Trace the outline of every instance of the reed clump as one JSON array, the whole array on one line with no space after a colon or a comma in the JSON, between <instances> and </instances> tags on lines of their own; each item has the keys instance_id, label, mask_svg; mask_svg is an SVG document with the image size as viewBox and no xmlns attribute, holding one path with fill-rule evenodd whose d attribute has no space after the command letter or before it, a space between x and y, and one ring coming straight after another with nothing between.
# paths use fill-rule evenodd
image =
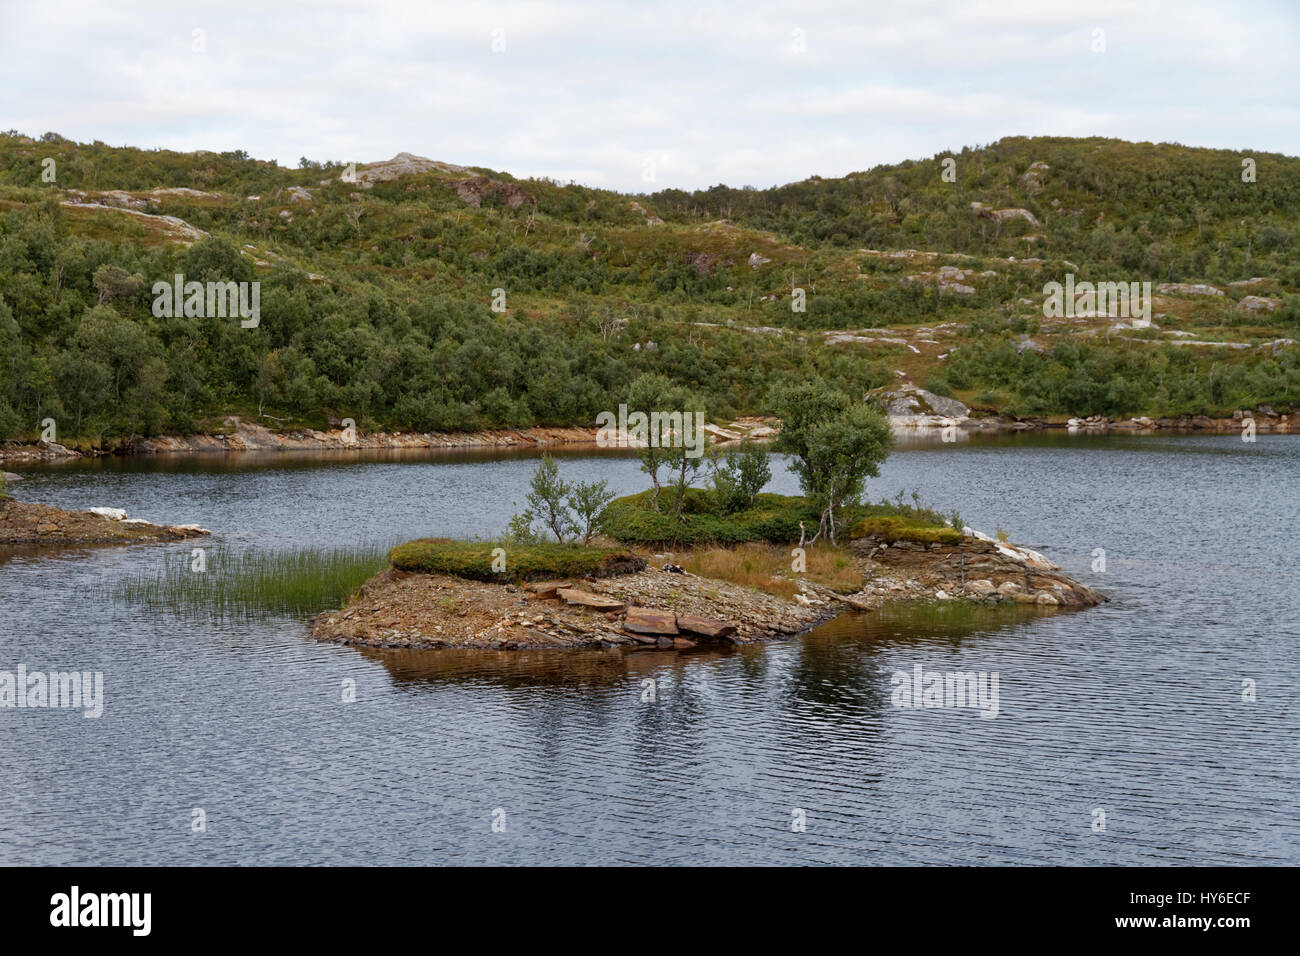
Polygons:
<instances>
[{"instance_id":1,"label":"reed clump","mask_svg":"<svg viewBox=\"0 0 1300 956\"><path fill-rule=\"evenodd\" d=\"M311 614L342 606L374 575L387 566L386 548L382 545L351 547L314 547L289 551L238 550L220 545L170 555L162 569L152 572L143 571L119 580L111 587L113 598L157 611L225 617Z\"/></svg>"}]
</instances>

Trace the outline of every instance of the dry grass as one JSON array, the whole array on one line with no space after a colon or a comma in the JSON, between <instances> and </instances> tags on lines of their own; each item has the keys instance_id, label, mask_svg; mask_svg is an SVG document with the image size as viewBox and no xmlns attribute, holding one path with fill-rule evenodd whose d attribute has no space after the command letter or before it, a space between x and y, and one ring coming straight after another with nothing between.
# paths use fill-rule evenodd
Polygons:
<instances>
[{"instance_id":1,"label":"dry grass","mask_svg":"<svg viewBox=\"0 0 1300 956\"><path fill-rule=\"evenodd\" d=\"M693 551L680 559L681 566L691 573L757 589L790 600L799 590L796 579L801 577L813 583L829 587L839 593L854 593L863 587L864 579L854 566L848 551L828 546L818 546L806 549L806 569L801 575L793 572L794 548L765 544L751 543L731 548L716 548Z\"/></svg>"}]
</instances>

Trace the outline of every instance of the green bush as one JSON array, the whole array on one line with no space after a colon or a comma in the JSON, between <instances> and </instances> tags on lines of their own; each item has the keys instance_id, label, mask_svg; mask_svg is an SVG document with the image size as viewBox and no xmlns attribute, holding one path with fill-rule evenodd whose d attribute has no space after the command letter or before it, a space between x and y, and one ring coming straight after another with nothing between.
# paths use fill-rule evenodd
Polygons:
<instances>
[{"instance_id":1,"label":"green bush","mask_svg":"<svg viewBox=\"0 0 1300 956\"><path fill-rule=\"evenodd\" d=\"M536 544L513 544L490 541L464 541L441 538L423 538L398 545L389 552L389 562L398 570L422 573L440 573L480 581L561 579L575 577L604 577L636 572L645 569L646 560L623 549L587 547L575 544L544 543ZM505 572L493 571L494 549L504 549Z\"/></svg>"},{"instance_id":2,"label":"green bush","mask_svg":"<svg viewBox=\"0 0 1300 956\"><path fill-rule=\"evenodd\" d=\"M686 494L681 522L670 512L655 512L650 505L650 492L619 498L609 504L601 515L600 529L606 535L622 542L649 545L672 545L737 544L751 542L790 543L800 540L799 522L803 521L809 537L815 532L819 517L817 508L802 497L763 493L756 494L753 507L725 515L715 513L715 498L705 489L689 489Z\"/></svg>"}]
</instances>

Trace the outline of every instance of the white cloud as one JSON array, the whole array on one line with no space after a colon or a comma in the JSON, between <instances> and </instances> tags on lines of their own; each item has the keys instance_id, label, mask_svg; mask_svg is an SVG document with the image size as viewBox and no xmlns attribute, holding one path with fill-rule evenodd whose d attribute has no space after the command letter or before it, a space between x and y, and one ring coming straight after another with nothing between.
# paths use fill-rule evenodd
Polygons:
<instances>
[{"instance_id":1,"label":"white cloud","mask_svg":"<svg viewBox=\"0 0 1300 956\"><path fill-rule=\"evenodd\" d=\"M1094 135L1300 153L1300 75L1291 62L1300 34L1300 14L1289 1L1136 5L1116 0L981 0L864 4L850 0L708 4L697 2L415 2L355 0L269 4L262 0L225 0L185 5L153 0L107 6L91 0L45 0L6 8L0 44L0 126L148 147L238 149L293 165L299 158L371 160L405 150L446 160L625 189L774 183L845 172L1019 134ZM194 29L206 30L206 53L191 51ZM1106 52L1092 53L1093 30L1105 30ZM657 182L642 181L643 163L655 158ZM505 29L505 52L491 51L495 29Z\"/></svg>"}]
</instances>

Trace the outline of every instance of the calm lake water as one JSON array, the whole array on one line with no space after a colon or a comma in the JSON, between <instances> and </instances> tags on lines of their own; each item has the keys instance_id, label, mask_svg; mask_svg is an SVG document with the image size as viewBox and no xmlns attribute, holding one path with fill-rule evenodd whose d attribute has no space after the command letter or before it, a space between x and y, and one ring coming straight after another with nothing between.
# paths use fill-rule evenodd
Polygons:
<instances>
[{"instance_id":1,"label":"calm lake water","mask_svg":"<svg viewBox=\"0 0 1300 956\"><path fill-rule=\"evenodd\" d=\"M1110 597L1109 605L1077 613L961 612L952 605L852 616L782 644L700 653L366 651L313 642L299 620L229 621L159 618L100 596L117 577L155 568L191 543L83 550L52 556L0 552L0 669L103 671L106 705L100 720L69 711L0 709L0 864L477 863L1231 864L1300 862L1300 715L1294 703L1300 680L1300 436L1079 437L1034 435L899 448L869 487L876 500L904 489L990 533L999 527ZM233 546L270 549L497 533L523 494L535 461L527 455L261 456L126 460L26 469L17 497L73 508L108 504L163 523L199 522ZM973 709L904 709L891 703L892 673L924 669L997 673L1000 705L994 720ZM619 454L560 454L565 477L605 477L622 493L643 487L636 461ZM190 832L193 809L206 812L206 833ZM340 687L350 677L358 700L344 704ZM1243 679L1255 680L1257 701L1243 701ZM656 681L656 701L642 701L645 679ZM1097 548L1106 551L1105 573L1091 570ZM772 490L796 490L782 470ZM492 830L497 808L505 812L505 833Z\"/></svg>"}]
</instances>

